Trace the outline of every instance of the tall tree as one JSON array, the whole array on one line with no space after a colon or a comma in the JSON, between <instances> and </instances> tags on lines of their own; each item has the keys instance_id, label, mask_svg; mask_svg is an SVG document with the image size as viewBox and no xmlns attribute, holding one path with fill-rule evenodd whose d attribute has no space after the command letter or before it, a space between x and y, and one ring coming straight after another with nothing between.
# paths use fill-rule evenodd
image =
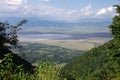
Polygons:
<instances>
[{"instance_id":1,"label":"tall tree","mask_svg":"<svg viewBox=\"0 0 120 80\"><path fill-rule=\"evenodd\" d=\"M113 18L113 22L112 23L109 27L112 34L115 40L119 41L120 43L120 5L115 5L113 6L117 8L116 9L117 15Z\"/></svg>"},{"instance_id":2,"label":"tall tree","mask_svg":"<svg viewBox=\"0 0 120 80\"><path fill-rule=\"evenodd\" d=\"M27 20L23 19L25 20L20 21L17 25L14 26L9 24L6 20L6 22L0 22L0 54L8 53L11 52L10 50L12 47L17 45L18 39L17 32L22 29L19 27L21 26L27 22Z\"/></svg>"},{"instance_id":3,"label":"tall tree","mask_svg":"<svg viewBox=\"0 0 120 80\"><path fill-rule=\"evenodd\" d=\"M27 22L27 20L23 20L21 21L16 25L15 26L11 25L6 21L7 22L0 22L0 59L2 59L6 56L3 55L11 53L12 55L12 62L16 65L23 65L23 69L26 73L27 72L33 73L34 71L34 67L27 61L23 59L16 54L14 54L11 50L11 48L17 46L18 39L17 32L22 29L19 27L21 26Z\"/></svg>"},{"instance_id":4,"label":"tall tree","mask_svg":"<svg viewBox=\"0 0 120 80\"><path fill-rule=\"evenodd\" d=\"M114 60L116 60L116 62L118 62L120 67L120 63L119 64L120 61L120 5L114 5L115 8L116 6L116 12L117 14L113 19L112 23L109 27L112 34L114 38L113 42L114 40L114 45L111 46L114 47L114 48L111 53L111 57L112 56ZM114 62L115 62L115 61L114 61Z\"/></svg>"}]
</instances>

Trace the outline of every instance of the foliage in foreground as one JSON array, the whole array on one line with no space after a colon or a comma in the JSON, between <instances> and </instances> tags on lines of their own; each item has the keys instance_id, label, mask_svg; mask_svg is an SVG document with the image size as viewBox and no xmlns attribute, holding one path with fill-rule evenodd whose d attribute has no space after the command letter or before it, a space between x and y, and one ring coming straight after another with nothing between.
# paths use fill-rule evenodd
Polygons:
<instances>
[{"instance_id":1,"label":"foliage in foreground","mask_svg":"<svg viewBox=\"0 0 120 80\"><path fill-rule=\"evenodd\" d=\"M22 69L22 65L16 66L18 65L16 65L12 62L12 58L11 54L5 54L3 59L0 59L0 80L59 80L59 76L58 78L59 72L61 67L55 66L55 64L47 62L41 63L39 67L37 68L36 69L36 73L32 74L24 72L23 67Z\"/></svg>"},{"instance_id":2,"label":"foliage in foreground","mask_svg":"<svg viewBox=\"0 0 120 80\"><path fill-rule=\"evenodd\" d=\"M5 54L3 59L0 59L0 80L29 80L27 79L32 80L34 80L34 75L27 73L26 74L23 70L23 66L22 68L23 65L21 65L17 66L17 65L13 63L12 59L12 55L10 54Z\"/></svg>"},{"instance_id":3,"label":"foliage in foreground","mask_svg":"<svg viewBox=\"0 0 120 80\"><path fill-rule=\"evenodd\" d=\"M11 53L12 57L11 60L12 58L12 63L13 63L16 65L23 65L23 67L25 71L33 73L33 70L34 66L32 66L29 62L24 59L23 59L16 54L15 55L11 49L14 47L17 47L18 39L18 35L17 34L20 29L21 31L21 26L27 22L27 20L23 19L25 20L20 21L18 24L14 25L9 24L9 22L5 21L7 22L0 22L0 59L4 59L4 55L7 54ZM14 64L10 64L12 65Z\"/></svg>"},{"instance_id":4,"label":"foliage in foreground","mask_svg":"<svg viewBox=\"0 0 120 80\"><path fill-rule=\"evenodd\" d=\"M5 54L11 52L12 53L11 49L10 51L11 48L16 46L18 41L18 37L17 32L22 29L19 27L21 26L27 22L27 20L23 20L21 21L16 25L15 26L11 25L6 21L7 22L0 22L0 54Z\"/></svg>"},{"instance_id":5,"label":"foliage in foreground","mask_svg":"<svg viewBox=\"0 0 120 80\"><path fill-rule=\"evenodd\" d=\"M41 80L59 80L58 74L59 76L60 67L55 66L55 64L47 62L45 62L41 64L40 65L38 68L38 75Z\"/></svg>"}]
</instances>

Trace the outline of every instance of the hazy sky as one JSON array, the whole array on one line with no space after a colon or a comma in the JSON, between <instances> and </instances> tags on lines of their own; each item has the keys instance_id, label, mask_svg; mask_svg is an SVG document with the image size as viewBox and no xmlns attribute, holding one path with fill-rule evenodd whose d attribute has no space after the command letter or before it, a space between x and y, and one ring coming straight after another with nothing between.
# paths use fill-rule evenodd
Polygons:
<instances>
[{"instance_id":1,"label":"hazy sky","mask_svg":"<svg viewBox=\"0 0 120 80\"><path fill-rule=\"evenodd\" d=\"M43 19L53 20L70 21L75 21L86 18L111 18L115 15L114 8L112 7L114 4L118 4L119 0L0 0L0 17L18 17L35 17Z\"/></svg>"}]
</instances>

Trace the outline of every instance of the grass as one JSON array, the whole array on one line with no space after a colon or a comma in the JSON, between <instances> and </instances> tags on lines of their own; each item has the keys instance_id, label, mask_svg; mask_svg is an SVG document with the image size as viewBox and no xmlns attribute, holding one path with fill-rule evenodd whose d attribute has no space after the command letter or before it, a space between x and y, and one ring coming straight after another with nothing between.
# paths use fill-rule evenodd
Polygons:
<instances>
[{"instance_id":1,"label":"grass","mask_svg":"<svg viewBox=\"0 0 120 80\"><path fill-rule=\"evenodd\" d=\"M38 75L41 80L59 80L58 74L59 76L60 67L56 67L53 63L51 63L46 62L41 64L40 65L38 68Z\"/></svg>"}]
</instances>

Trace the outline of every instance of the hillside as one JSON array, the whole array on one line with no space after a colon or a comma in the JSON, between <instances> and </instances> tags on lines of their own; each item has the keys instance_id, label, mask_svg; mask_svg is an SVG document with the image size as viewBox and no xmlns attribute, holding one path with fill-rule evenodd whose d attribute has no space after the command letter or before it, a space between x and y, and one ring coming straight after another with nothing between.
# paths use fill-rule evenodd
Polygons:
<instances>
[{"instance_id":1,"label":"hillside","mask_svg":"<svg viewBox=\"0 0 120 80\"><path fill-rule=\"evenodd\" d=\"M107 43L102 46L101 46L94 48L91 50L82 54L74 60L68 63L61 71L61 76L62 78L65 77L69 80L75 80L73 79L78 80L120 80L120 75L119 77L120 73L119 74L120 70L120 57L119 53L120 47L118 44L117 47L114 40L113 40Z\"/></svg>"},{"instance_id":2,"label":"hillside","mask_svg":"<svg viewBox=\"0 0 120 80\"><path fill-rule=\"evenodd\" d=\"M65 63L70 61L74 58L78 56L79 54L83 52L84 51L76 50L68 49L56 46L52 46L44 44L39 43L25 42L21 42L17 45L21 46L17 49L15 48L13 51L23 58L24 59L25 59L31 63L35 65L37 65L41 62L52 62L60 64L61 63Z\"/></svg>"}]
</instances>

